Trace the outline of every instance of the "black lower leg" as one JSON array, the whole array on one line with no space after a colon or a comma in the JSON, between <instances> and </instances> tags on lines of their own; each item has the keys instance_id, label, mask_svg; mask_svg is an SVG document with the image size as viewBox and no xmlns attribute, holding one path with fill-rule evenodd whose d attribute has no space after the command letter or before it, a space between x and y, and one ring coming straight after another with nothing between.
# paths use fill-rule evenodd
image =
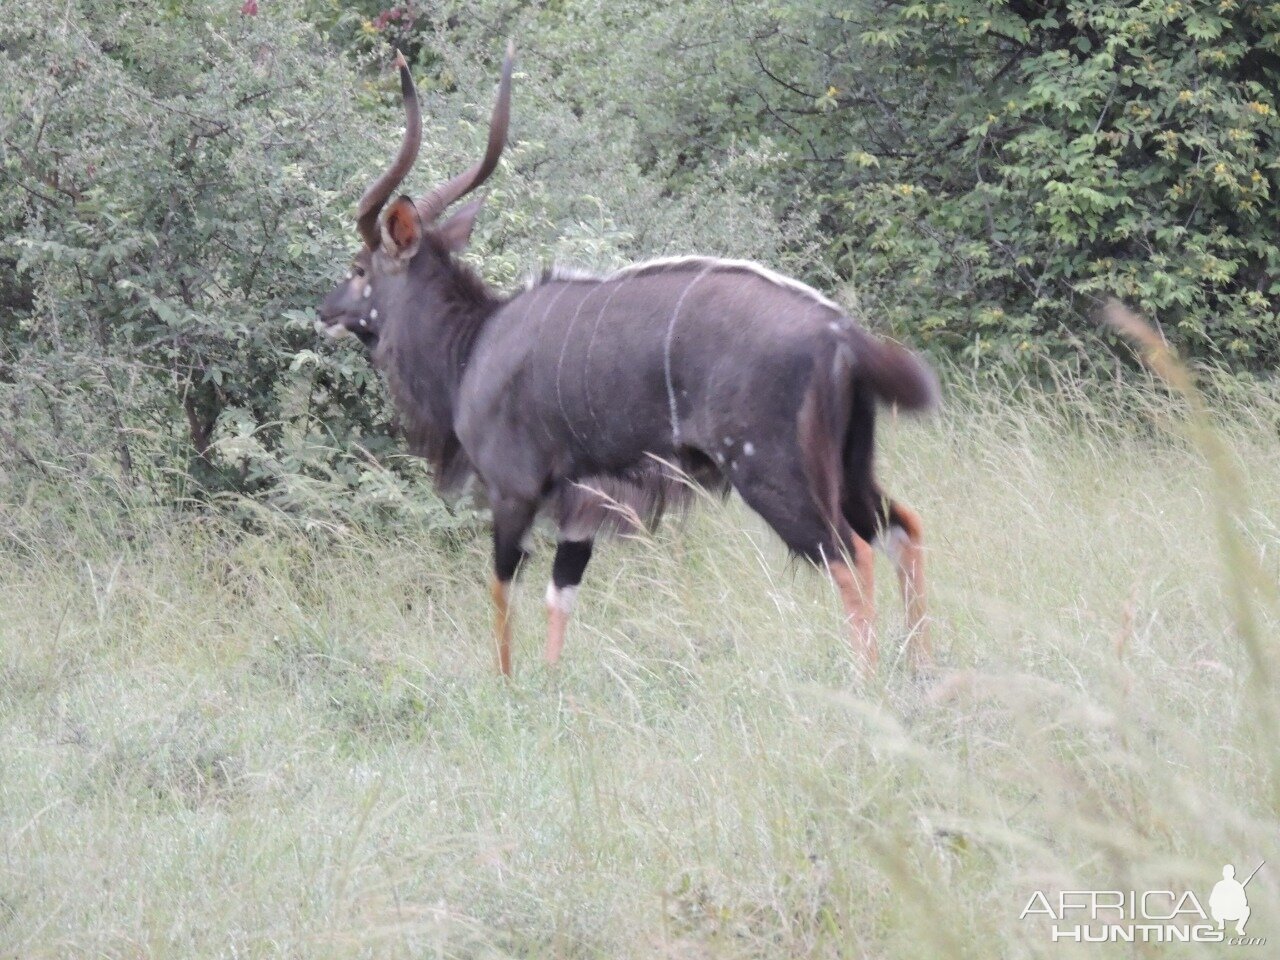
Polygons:
<instances>
[{"instance_id":1,"label":"black lower leg","mask_svg":"<svg viewBox=\"0 0 1280 960\"><path fill-rule=\"evenodd\" d=\"M498 582L507 583L513 579L528 554L521 544L531 524L535 508L522 506L494 507L493 531L494 572Z\"/></svg>"},{"instance_id":2,"label":"black lower leg","mask_svg":"<svg viewBox=\"0 0 1280 960\"><path fill-rule=\"evenodd\" d=\"M557 589L579 586L586 567L591 557L593 549L593 541L589 540L582 541L562 540L558 543L553 563L552 582Z\"/></svg>"},{"instance_id":3,"label":"black lower leg","mask_svg":"<svg viewBox=\"0 0 1280 960\"><path fill-rule=\"evenodd\" d=\"M494 567L493 597L495 605L495 649L499 670L505 675L510 675L512 638L509 587L526 555L521 543L532 522L537 505L518 501L505 501L493 497L493 545Z\"/></svg>"},{"instance_id":4,"label":"black lower leg","mask_svg":"<svg viewBox=\"0 0 1280 960\"><path fill-rule=\"evenodd\" d=\"M494 534L494 574L498 581L508 583L513 580L518 570L528 555L520 543L518 539L513 543L501 535L499 531L495 529Z\"/></svg>"}]
</instances>

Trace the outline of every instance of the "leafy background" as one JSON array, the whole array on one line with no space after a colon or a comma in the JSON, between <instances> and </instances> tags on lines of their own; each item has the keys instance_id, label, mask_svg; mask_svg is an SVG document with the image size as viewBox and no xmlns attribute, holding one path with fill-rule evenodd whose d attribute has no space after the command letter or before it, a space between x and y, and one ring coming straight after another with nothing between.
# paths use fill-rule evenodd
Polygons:
<instances>
[{"instance_id":1,"label":"leafy background","mask_svg":"<svg viewBox=\"0 0 1280 960\"><path fill-rule=\"evenodd\" d=\"M56 9L6 3L0 30L0 462L28 496L46 496L68 481L100 487L119 500L192 506L222 499L239 512L274 507L318 524L415 512L443 531L474 519L426 495L419 467L402 457L381 385L358 351L317 342L309 317L354 246L352 203L399 138L400 115L388 52L395 45L410 55L427 104L426 145L409 187L422 191L478 153L504 39L518 38L520 55L512 146L492 189L472 257L492 283L506 287L551 258L599 268L658 253L696 251L759 259L834 293L872 327L909 340L949 367L1051 389L1061 369L1109 377L1126 354L1110 350L1091 317L1100 299L1114 293L1146 312L1185 353L1246 379L1269 375L1278 357L1277 82L1280 78L1280 4L1234 2L852 2L525 3L489 0L400 5L322 0L181 3L81 0Z\"/></svg>"}]
</instances>

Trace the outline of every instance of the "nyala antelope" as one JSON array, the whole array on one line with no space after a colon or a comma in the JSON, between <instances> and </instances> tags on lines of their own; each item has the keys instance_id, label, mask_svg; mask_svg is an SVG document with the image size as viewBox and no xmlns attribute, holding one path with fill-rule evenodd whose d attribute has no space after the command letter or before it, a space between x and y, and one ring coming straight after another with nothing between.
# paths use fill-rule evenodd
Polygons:
<instances>
[{"instance_id":1,"label":"nyala antelope","mask_svg":"<svg viewBox=\"0 0 1280 960\"><path fill-rule=\"evenodd\" d=\"M355 335L385 374L413 451L428 458L444 490L474 477L492 512L496 658L503 674L511 673L511 585L525 555L524 538L541 510L558 523L559 533L548 594L547 663L559 662L569 616L597 535L619 515L654 514L686 488L682 478L738 492L796 554L825 569L836 584L863 670L874 671L878 658L873 622L873 546L883 549L897 569L907 611L912 666L928 664L921 521L910 508L881 494L873 475L873 437L877 402L917 411L935 406L938 390L933 372L909 350L873 337L818 291L753 263L694 256L644 262L601 276L551 270L512 295L497 294L457 257L469 240L482 201L472 201L443 220L446 209L484 183L498 163L508 132L513 50L507 49L484 159L423 197L389 200L416 160L421 138L420 106L408 65L396 54L408 124L397 156L360 198L356 224L365 246L320 309L318 326L330 336Z\"/></svg>"}]
</instances>

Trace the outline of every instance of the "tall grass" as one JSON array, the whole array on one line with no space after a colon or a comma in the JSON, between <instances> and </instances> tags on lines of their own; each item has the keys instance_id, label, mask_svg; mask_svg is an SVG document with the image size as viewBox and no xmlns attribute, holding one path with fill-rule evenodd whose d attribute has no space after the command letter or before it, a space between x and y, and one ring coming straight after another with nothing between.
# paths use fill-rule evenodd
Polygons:
<instances>
[{"instance_id":1,"label":"tall grass","mask_svg":"<svg viewBox=\"0 0 1280 960\"><path fill-rule=\"evenodd\" d=\"M590 568L561 672L550 676L538 663L547 550L527 569L519 600L517 678L506 684L491 675L484 541L439 542L425 530L308 532L281 518L252 534L212 519L137 511L119 519L66 491L54 500L23 490L4 509L0 646L0 957L924 957L1191 956L1232 947L1053 945L1043 922L1018 917L1035 889L1195 889L1204 898L1223 865L1271 860L1249 887L1258 958L1280 945L1280 817L1275 760L1276 578L1280 536L1280 404L1260 393L1204 405L1189 422L1183 400L1153 387L1019 399L956 384L946 413L927 423L885 421L882 472L888 488L920 510L928 522L931 595L941 671L913 680L901 660L903 628L887 569L881 567L880 624L886 662L876 683L858 682L830 584L787 558L770 533L738 503L710 504L652 538L607 545ZM1218 445L1207 462L1200 441L1210 427Z\"/></svg>"}]
</instances>

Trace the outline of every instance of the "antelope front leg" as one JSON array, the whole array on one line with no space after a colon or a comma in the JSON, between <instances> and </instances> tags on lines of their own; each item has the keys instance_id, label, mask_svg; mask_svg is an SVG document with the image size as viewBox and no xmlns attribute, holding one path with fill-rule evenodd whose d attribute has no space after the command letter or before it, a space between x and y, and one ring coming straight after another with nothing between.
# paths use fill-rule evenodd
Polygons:
<instances>
[{"instance_id":1,"label":"antelope front leg","mask_svg":"<svg viewBox=\"0 0 1280 960\"><path fill-rule=\"evenodd\" d=\"M878 648L875 631L873 551L868 542L853 533L851 542L853 569L842 560L828 562L828 569L837 586L851 631L851 643L862 674L868 678L874 676L878 667Z\"/></svg>"},{"instance_id":2,"label":"antelope front leg","mask_svg":"<svg viewBox=\"0 0 1280 960\"><path fill-rule=\"evenodd\" d=\"M553 667L558 664L563 648L565 635L583 573L591 556L593 545L591 540L582 541L562 540L558 543L553 565L552 578L547 591L548 632L544 655L546 663Z\"/></svg>"},{"instance_id":3,"label":"antelope front leg","mask_svg":"<svg viewBox=\"0 0 1280 960\"><path fill-rule=\"evenodd\" d=\"M512 672L512 635L511 588L517 572L526 555L521 543L531 524L536 511L536 503L501 498L490 494L493 513L494 575L491 592L494 605L494 640L497 665L500 672L509 677Z\"/></svg>"},{"instance_id":4,"label":"antelope front leg","mask_svg":"<svg viewBox=\"0 0 1280 960\"><path fill-rule=\"evenodd\" d=\"M491 595L494 606L494 630L495 662L500 673L509 677L512 672L512 637L510 600L511 580L504 581L495 576L491 584Z\"/></svg>"}]
</instances>

